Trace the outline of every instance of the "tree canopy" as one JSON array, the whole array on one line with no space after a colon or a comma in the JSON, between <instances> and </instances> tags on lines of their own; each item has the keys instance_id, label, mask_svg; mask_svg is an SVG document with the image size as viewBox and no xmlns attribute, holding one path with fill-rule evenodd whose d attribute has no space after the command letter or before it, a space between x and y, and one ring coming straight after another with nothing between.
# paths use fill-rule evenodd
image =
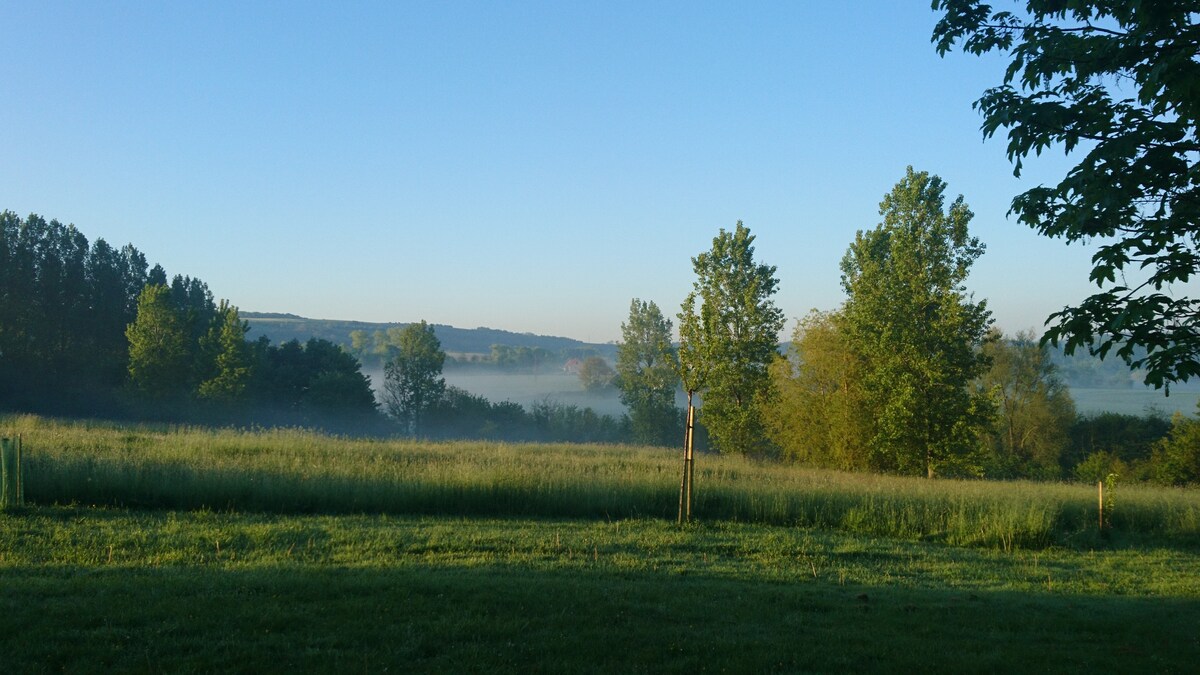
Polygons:
<instances>
[{"instance_id":1,"label":"tree canopy","mask_svg":"<svg viewBox=\"0 0 1200 675\"><path fill-rule=\"evenodd\" d=\"M865 403L873 416L872 450L879 468L932 475L947 471L974 471L968 456L977 448L977 433L987 422L984 399L968 391L968 384L982 373L986 362L979 351L992 319L984 301L974 302L962 286L970 268L985 247L967 231L972 214L960 196L946 208L944 197L945 184L939 177L908 168L905 176L879 204L883 222L873 229L858 232L841 263L843 285L848 297L838 326L860 362Z\"/></svg>"},{"instance_id":2,"label":"tree canopy","mask_svg":"<svg viewBox=\"0 0 1200 675\"><path fill-rule=\"evenodd\" d=\"M405 326L396 337L393 355L385 366L384 400L387 411L399 421L407 433L416 434L420 432L422 419L426 411L440 399L445 389L445 382L441 375L445 357L433 327L423 321Z\"/></svg>"},{"instance_id":3,"label":"tree canopy","mask_svg":"<svg viewBox=\"0 0 1200 675\"><path fill-rule=\"evenodd\" d=\"M739 220L733 233L721 228L710 250L692 258L696 279L693 290L684 301L680 315L680 367L686 389L693 390L704 389L701 418L715 445L720 451L760 454L768 450L760 403L770 395L771 385L767 369L777 356L778 334L784 323L783 313L771 300L778 287L775 267L755 262L753 242L755 238Z\"/></svg>"},{"instance_id":4,"label":"tree canopy","mask_svg":"<svg viewBox=\"0 0 1200 675\"><path fill-rule=\"evenodd\" d=\"M127 328L126 335L129 342L129 384L144 396L152 398L174 398L185 394L191 365L186 327L172 304L170 289L162 285L148 285L138 298L137 317Z\"/></svg>"},{"instance_id":5,"label":"tree canopy","mask_svg":"<svg viewBox=\"0 0 1200 675\"><path fill-rule=\"evenodd\" d=\"M1061 473L1060 464L1061 455L1068 445L1070 427L1076 416L1074 405L1069 392L1058 376L1047 346L1038 342L1031 334L1023 332L1008 340L996 333L983 345L983 353L991 362L988 369L976 383L980 393L990 398L996 413L993 430L990 436L990 455L986 471L989 476L1007 477L1032 476L1052 479Z\"/></svg>"},{"instance_id":6,"label":"tree canopy","mask_svg":"<svg viewBox=\"0 0 1200 675\"><path fill-rule=\"evenodd\" d=\"M957 48L975 55L998 51L1011 59L1001 84L984 92L974 106L982 113L985 138L1006 129L1009 155L1019 176L1025 159L1054 146L1082 154L1077 164L1054 186L1039 185L1013 198L1011 211L1019 221L1047 236L1097 245L1090 278L1100 290L1050 317L1046 340L1063 343L1068 354L1082 347L1102 357L1114 351L1132 367L1145 369L1145 382L1159 388L1200 375L1200 300L1174 292L1174 286L1188 282L1200 269L1200 127L1200 13L1194 0L1112 0L1096 1L1026 0L1023 11L998 10L978 0L934 0L933 7L943 13L932 35L940 55Z\"/></svg>"}]
</instances>

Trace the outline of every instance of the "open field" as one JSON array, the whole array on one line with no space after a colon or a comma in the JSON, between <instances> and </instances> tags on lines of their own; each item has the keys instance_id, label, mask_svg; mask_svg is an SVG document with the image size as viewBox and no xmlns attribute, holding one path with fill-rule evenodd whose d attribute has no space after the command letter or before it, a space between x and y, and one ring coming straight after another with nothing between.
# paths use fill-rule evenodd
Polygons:
<instances>
[{"instance_id":1,"label":"open field","mask_svg":"<svg viewBox=\"0 0 1200 675\"><path fill-rule=\"evenodd\" d=\"M281 513L369 513L592 518L673 518L677 510L680 461L674 451L644 447L466 442L435 443L337 438L294 430L251 432L156 427L123 428L105 424L62 423L35 417L17 417L0 425L25 436L27 465L26 492L32 502L147 508L228 510ZM704 519L820 528L897 538L1006 549L1090 545L1098 541L1095 486L1030 483L938 480L833 472L732 457L704 455L697 460L696 510ZM1200 491L1123 485L1112 497L1110 536L1173 545L1200 545Z\"/></svg>"},{"instance_id":2,"label":"open field","mask_svg":"<svg viewBox=\"0 0 1200 675\"><path fill-rule=\"evenodd\" d=\"M1094 488L1085 486L919 480L849 475L702 455L698 462L698 524L675 527L679 461L674 452L630 447L361 441L290 431L253 433L75 423L19 416L0 419L0 435L23 434L29 507L0 515L0 651L6 672L312 672L905 672L1190 672L1200 653L1200 491L1116 487L1112 529L1102 535L1095 524Z\"/></svg>"}]
</instances>

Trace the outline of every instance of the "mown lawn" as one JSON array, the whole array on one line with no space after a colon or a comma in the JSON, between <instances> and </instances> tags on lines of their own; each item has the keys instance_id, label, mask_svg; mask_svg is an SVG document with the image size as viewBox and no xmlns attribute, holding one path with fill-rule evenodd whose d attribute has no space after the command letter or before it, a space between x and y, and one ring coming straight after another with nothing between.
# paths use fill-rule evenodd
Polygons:
<instances>
[{"instance_id":1,"label":"mown lawn","mask_svg":"<svg viewBox=\"0 0 1200 675\"><path fill-rule=\"evenodd\" d=\"M318 516L38 507L0 517L0 650L8 672L314 672L794 672L798 671L949 672L1192 672L1200 657L1200 552L1174 549L1008 552L764 525L713 522L681 529L661 520L472 519L422 516Z\"/></svg>"}]
</instances>

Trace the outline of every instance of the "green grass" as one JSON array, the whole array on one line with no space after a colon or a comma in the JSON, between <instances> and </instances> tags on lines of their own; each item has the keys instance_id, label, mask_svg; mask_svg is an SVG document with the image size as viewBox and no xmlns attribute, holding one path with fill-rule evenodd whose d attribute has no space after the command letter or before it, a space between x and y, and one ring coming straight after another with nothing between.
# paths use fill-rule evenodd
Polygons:
<instances>
[{"instance_id":1,"label":"green grass","mask_svg":"<svg viewBox=\"0 0 1200 675\"><path fill-rule=\"evenodd\" d=\"M0 428L26 436L26 498L36 504L71 504L147 508L230 510L271 513L371 513L554 518L674 518L677 508L680 459L672 450L617 446L402 442L342 439L298 431L239 432L59 422L35 417L0 420ZM938 480L850 474L757 462L738 457L701 456L697 462L696 512L701 520L809 527L919 541L997 548L1003 550L1132 545L1200 548L1200 491L1122 485L1110 494L1112 530L1099 535L1094 487L1059 484Z\"/></svg>"},{"instance_id":2,"label":"green grass","mask_svg":"<svg viewBox=\"0 0 1200 675\"><path fill-rule=\"evenodd\" d=\"M1195 626L1200 624L1200 555L1168 549L1086 552L1062 550L1010 553L764 525L715 523L683 528L652 519L599 521L370 516L311 516L40 507L0 517L0 649L9 672L313 672L795 672L799 671L922 672L1190 672L1200 654Z\"/></svg>"},{"instance_id":3,"label":"green grass","mask_svg":"<svg viewBox=\"0 0 1200 675\"><path fill-rule=\"evenodd\" d=\"M1093 487L925 480L843 474L705 455L698 460L698 524L675 527L679 458L674 452L632 447L392 442L340 439L297 431L248 432L64 422L33 417L0 418L0 435L24 435L28 508L0 512L0 664L3 672L498 672L502 673L779 672L1192 672L1200 656L1199 496L1196 491L1117 487L1113 529L1103 538L1096 529Z\"/></svg>"}]
</instances>

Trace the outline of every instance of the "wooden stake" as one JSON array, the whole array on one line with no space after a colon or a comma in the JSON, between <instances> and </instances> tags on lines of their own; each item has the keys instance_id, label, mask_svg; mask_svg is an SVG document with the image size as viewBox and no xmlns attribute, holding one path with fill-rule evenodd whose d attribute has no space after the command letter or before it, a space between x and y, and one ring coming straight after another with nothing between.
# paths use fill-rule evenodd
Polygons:
<instances>
[{"instance_id":1,"label":"wooden stake","mask_svg":"<svg viewBox=\"0 0 1200 675\"><path fill-rule=\"evenodd\" d=\"M696 408L692 407L690 400L688 403L688 522L691 522L691 495L692 489L696 484L696 456L692 449L692 440L694 442L696 426Z\"/></svg>"},{"instance_id":2,"label":"wooden stake","mask_svg":"<svg viewBox=\"0 0 1200 675\"><path fill-rule=\"evenodd\" d=\"M681 484L677 524L681 525L685 522L690 522L692 513L693 445L692 441L694 422L693 392L689 391L684 443L684 460Z\"/></svg>"}]
</instances>

